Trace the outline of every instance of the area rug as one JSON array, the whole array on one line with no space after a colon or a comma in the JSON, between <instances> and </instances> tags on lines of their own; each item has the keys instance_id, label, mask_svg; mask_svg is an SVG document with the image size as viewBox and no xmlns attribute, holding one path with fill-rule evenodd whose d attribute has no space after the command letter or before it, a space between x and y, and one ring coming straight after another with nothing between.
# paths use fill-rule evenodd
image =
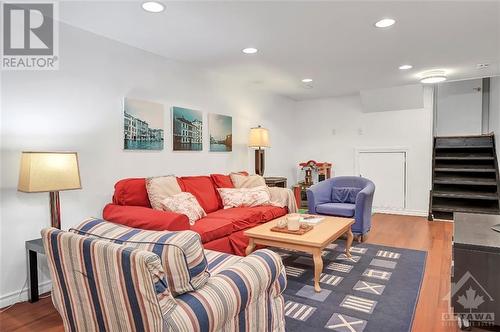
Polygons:
<instances>
[{"instance_id":1,"label":"area rug","mask_svg":"<svg viewBox=\"0 0 500 332\"><path fill-rule=\"evenodd\" d=\"M354 243L351 250L352 258L347 258L344 253L345 240L337 240L323 251L324 268L320 279L321 293L315 293L313 285L313 259L309 254L283 250L275 250L281 255L287 271L288 284L284 293L285 303L286 331L302 331L377 332L401 332L410 331L422 281L427 252L367 244Z\"/></svg>"}]
</instances>

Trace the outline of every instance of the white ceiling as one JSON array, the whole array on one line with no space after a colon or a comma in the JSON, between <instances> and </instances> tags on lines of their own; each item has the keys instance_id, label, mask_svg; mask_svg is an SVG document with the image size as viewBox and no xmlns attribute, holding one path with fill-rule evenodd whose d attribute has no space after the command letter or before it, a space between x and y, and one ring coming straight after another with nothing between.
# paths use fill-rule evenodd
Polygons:
<instances>
[{"instance_id":1,"label":"white ceiling","mask_svg":"<svg viewBox=\"0 0 500 332\"><path fill-rule=\"evenodd\" d=\"M351 1L229 1L165 2L167 10L158 14L144 13L138 1L68 1L60 4L60 18L67 23L169 58L189 63L228 75L251 85L298 100L326 97L354 93L364 89L388 87L415 83L422 71L441 68L446 69L450 80L500 75L500 1L399 1L391 2L371 1L367 2ZM386 29L375 29L372 24L384 16L397 19L396 25ZM258 48L260 53L253 55L243 55L240 50L250 46ZM313 88L307 88L299 81L307 76L314 79ZM407 71L399 71L398 66L408 63L415 67ZM490 63L489 67L481 70L476 68L477 63Z\"/></svg>"}]
</instances>

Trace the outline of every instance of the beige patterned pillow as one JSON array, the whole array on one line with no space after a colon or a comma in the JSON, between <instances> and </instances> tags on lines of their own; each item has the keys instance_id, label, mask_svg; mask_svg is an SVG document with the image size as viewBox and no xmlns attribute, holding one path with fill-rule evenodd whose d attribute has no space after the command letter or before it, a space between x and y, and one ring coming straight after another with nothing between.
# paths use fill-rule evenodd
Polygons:
<instances>
[{"instance_id":1,"label":"beige patterned pillow","mask_svg":"<svg viewBox=\"0 0 500 332\"><path fill-rule=\"evenodd\" d=\"M258 175L249 175L247 176L236 173L231 173L230 176L232 181L235 188L253 188L262 186L266 186L265 180L262 176Z\"/></svg>"},{"instance_id":2,"label":"beige patterned pillow","mask_svg":"<svg viewBox=\"0 0 500 332\"><path fill-rule=\"evenodd\" d=\"M195 197L195 196L190 193L186 192L182 192L169 197L165 198L161 203L164 210L186 215L189 219L190 224L194 225L197 220L202 218L207 215L205 212Z\"/></svg>"},{"instance_id":3,"label":"beige patterned pillow","mask_svg":"<svg viewBox=\"0 0 500 332\"><path fill-rule=\"evenodd\" d=\"M219 188L217 189L221 197L224 208L225 209L236 207L249 207L266 205L270 205L270 197L269 192L266 186L258 186L260 187L248 188Z\"/></svg>"},{"instance_id":4,"label":"beige patterned pillow","mask_svg":"<svg viewBox=\"0 0 500 332\"><path fill-rule=\"evenodd\" d=\"M167 176L153 177L146 179L146 187L150 203L153 209L159 210L163 210L162 204L161 204L164 199L182 192L180 187L175 176L171 175Z\"/></svg>"}]
</instances>

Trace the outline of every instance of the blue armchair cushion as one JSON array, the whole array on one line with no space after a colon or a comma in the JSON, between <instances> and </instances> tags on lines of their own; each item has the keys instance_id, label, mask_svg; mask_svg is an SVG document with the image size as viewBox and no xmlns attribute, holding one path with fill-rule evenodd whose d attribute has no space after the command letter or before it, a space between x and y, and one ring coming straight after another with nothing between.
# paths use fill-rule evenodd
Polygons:
<instances>
[{"instance_id":1,"label":"blue armchair cushion","mask_svg":"<svg viewBox=\"0 0 500 332\"><path fill-rule=\"evenodd\" d=\"M346 203L355 204L357 195L361 190L361 188L349 187L332 187L332 196L331 198L333 203Z\"/></svg>"},{"instance_id":2,"label":"blue armchair cushion","mask_svg":"<svg viewBox=\"0 0 500 332\"><path fill-rule=\"evenodd\" d=\"M319 204L316 208L317 213L321 214L338 216L345 217L353 217L355 213L355 208L356 208L355 204L345 203L322 203L324 204Z\"/></svg>"}]
</instances>

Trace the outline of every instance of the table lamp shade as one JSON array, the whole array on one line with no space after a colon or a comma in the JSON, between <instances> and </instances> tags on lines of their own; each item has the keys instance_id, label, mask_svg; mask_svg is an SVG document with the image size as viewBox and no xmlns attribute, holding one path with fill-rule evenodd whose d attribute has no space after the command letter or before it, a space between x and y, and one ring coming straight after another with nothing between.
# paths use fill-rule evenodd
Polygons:
<instances>
[{"instance_id":1,"label":"table lamp shade","mask_svg":"<svg viewBox=\"0 0 500 332\"><path fill-rule=\"evenodd\" d=\"M251 147L257 148L270 147L270 144L269 133L268 129L259 126L250 129L248 146Z\"/></svg>"},{"instance_id":2,"label":"table lamp shade","mask_svg":"<svg viewBox=\"0 0 500 332\"><path fill-rule=\"evenodd\" d=\"M18 186L18 190L24 192L51 192L76 189L81 189L81 185L78 161L78 157L76 152L22 152Z\"/></svg>"}]
</instances>

